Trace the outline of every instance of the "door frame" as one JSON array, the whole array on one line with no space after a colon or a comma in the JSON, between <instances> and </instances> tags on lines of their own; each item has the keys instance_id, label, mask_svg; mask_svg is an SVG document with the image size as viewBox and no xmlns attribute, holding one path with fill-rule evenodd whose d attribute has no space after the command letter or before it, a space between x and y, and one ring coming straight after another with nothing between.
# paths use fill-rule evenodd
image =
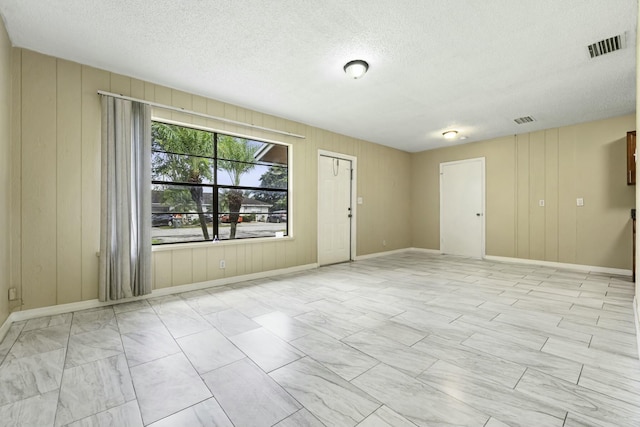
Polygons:
<instances>
[{"instance_id":1,"label":"door frame","mask_svg":"<svg viewBox=\"0 0 640 427\"><path fill-rule=\"evenodd\" d=\"M350 202L351 206L351 213L350 254L349 261L354 261L356 257L356 238L357 234L356 229L357 217L356 213L357 187L357 157L341 153L318 149L317 164L317 184L316 188L317 194L317 224L316 247L316 263L320 266L320 237L321 233L320 226L320 211L319 207L320 203L320 169L319 165L320 161L320 157L331 157L339 159L351 161L353 173L351 181L351 198Z\"/></svg>"},{"instance_id":2,"label":"door frame","mask_svg":"<svg viewBox=\"0 0 640 427\"><path fill-rule=\"evenodd\" d=\"M480 162L481 166L481 228L480 259L484 259L486 255L486 162L485 157L474 158L445 162L441 162L439 165L439 188L440 192L439 223L440 234L439 238L440 254L444 253L442 247L443 227L442 223L443 213L443 184L442 180L443 170L445 166L465 163Z\"/></svg>"}]
</instances>

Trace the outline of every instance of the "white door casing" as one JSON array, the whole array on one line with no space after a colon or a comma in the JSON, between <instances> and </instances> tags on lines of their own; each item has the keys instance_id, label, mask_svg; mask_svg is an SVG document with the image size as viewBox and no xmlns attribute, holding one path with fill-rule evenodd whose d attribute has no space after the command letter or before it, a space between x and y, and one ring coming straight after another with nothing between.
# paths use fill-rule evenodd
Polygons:
<instances>
[{"instance_id":1,"label":"white door casing","mask_svg":"<svg viewBox=\"0 0 640 427\"><path fill-rule=\"evenodd\" d=\"M353 181L355 158L336 153L320 151L318 158L318 265L325 265L351 261L355 255L354 242L355 216L353 198L354 190Z\"/></svg>"},{"instance_id":2,"label":"white door casing","mask_svg":"<svg viewBox=\"0 0 640 427\"><path fill-rule=\"evenodd\" d=\"M485 253L485 157L459 161L440 163L440 251L445 254L458 255L479 258L483 258Z\"/></svg>"}]
</instances>

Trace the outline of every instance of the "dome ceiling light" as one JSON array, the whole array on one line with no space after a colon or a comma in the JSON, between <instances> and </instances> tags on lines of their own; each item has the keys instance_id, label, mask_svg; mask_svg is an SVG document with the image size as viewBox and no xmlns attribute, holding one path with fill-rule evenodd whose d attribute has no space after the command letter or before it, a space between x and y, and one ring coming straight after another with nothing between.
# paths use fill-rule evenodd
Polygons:
<instances>
[{"instance_id":1,"label":"dome ceiling light","mask_svg":"<svg viewBox=\"0 0 640 427\"><path fill-rule=\"evenodd\" d=\"M454 130L449 130L444 132L443 132L442 136L443 135L445 139L450 139L448 140L455 139L458 133L458 131Z\"/></svg>"},{"instance_id":2,"label":"dome ceiling light","mask_svg":"<svg viewBox=\"0 0 640 427\"><path fill-rule=\"evenodd\" d=\"M343 68L345 72L350 78L357 79L361 78L368 71L369 65L366 61L362 60L354 60L345 64Z\"/></svg>"}]
</instances>

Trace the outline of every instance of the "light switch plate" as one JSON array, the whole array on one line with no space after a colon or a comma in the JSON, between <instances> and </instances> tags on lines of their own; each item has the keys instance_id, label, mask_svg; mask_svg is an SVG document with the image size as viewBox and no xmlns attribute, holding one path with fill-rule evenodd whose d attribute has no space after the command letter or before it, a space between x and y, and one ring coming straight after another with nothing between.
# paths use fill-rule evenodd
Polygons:
<instances>
[{"instance_id":1,"label":"light switch plate","mask_svg":"<svg viewBox=\"0 0 640 427\"><path fill-rule=\"evenodd\" d=\"M542 198L540 201L539 199L539 205L540 207L544 207L545 206L545 202Z\"/></svg>"}]
</instances>

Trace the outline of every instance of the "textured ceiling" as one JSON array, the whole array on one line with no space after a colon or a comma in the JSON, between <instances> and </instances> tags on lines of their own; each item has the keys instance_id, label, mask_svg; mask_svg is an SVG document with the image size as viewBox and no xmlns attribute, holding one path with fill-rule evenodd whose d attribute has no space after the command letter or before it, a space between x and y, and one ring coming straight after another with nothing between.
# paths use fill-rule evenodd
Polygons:
<instances>
[{"instance_id":1,"label":"textured ceiling","mask_svg":"<svg viewBox=\"0 0 640 427\"><path fill-rule=\"evenodd\" d=\"M469 138L462 143L634 113L637 0L464 0L369 0L275 1L253 0L0 0L0 11L14 45L239 105L359 138L413 152L453 144L442 139L442 132L453 128ZM588 44L627 32L627 48L595 59L589 59ZM369 72L360 80L348 80L342 70L344 63L360 58L370 62ZM519 126L512 119L530 114L537 121Z\"/></svg>"}]
</instances>

